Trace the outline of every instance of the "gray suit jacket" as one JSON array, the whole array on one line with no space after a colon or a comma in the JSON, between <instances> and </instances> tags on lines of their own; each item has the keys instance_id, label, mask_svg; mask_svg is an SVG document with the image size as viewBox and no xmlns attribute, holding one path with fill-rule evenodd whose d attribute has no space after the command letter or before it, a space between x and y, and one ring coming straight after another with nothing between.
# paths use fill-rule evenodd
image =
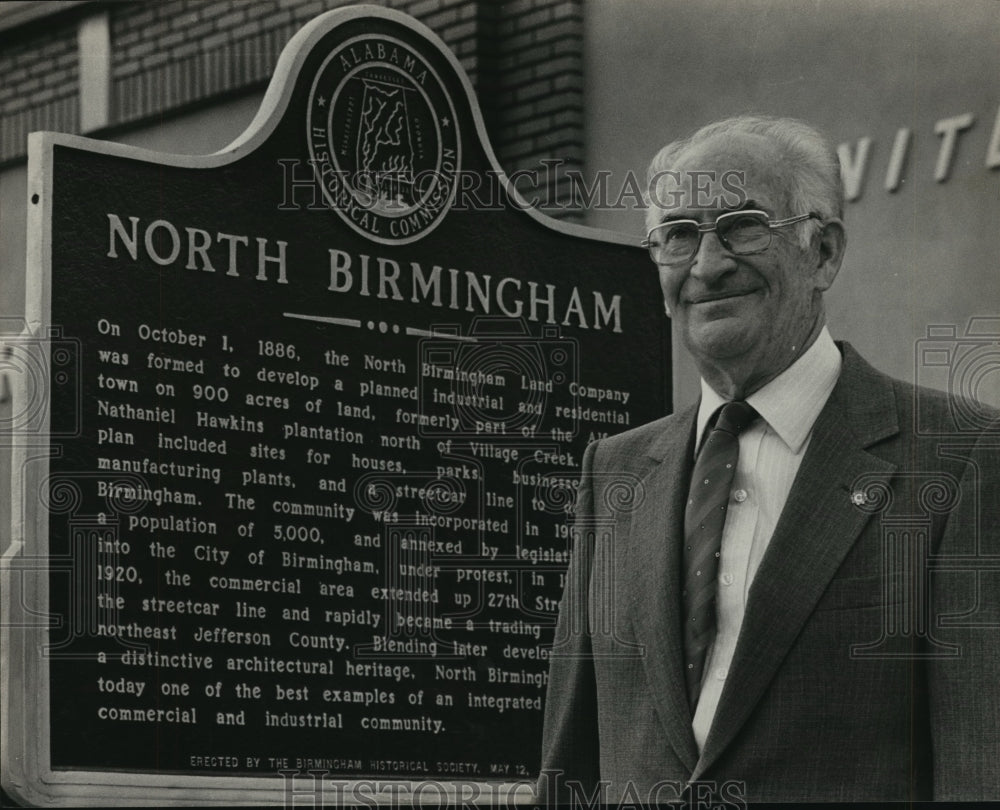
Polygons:
<instances>
[{"instance_id":1,"label":"gray suit jacket","mask_svg":"<svg viewBox=\"0 0 1000 810\"><path fill-rule=\"evenodd\" d=\"M1000 798L1000 423L994 410L974 410L939 393L896 382L875 370L844 343L842 374L823 411L751 590L735 655L704 750L699 757L685 695L678 584L684 505L691 465L696 407L591 445L585 453L575 528L576 538L553 651L546 707L540 799L550 801L576 797L669 802L687 785L704 797L710 789L724 801L830 801Z\"/></svg>"}]
</instances>

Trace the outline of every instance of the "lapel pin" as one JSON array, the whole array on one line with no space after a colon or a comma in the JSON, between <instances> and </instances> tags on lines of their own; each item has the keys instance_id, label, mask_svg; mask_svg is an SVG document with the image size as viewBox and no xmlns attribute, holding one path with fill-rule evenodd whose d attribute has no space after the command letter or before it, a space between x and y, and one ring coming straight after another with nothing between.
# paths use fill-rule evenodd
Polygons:
<instances>
[{"instance_id":1,"label":"lapel pin","mask_svg":"<svg viewBox=\"0 0 1000 810\"><path fill-rule=\"evenodd\" d=\"M860 506L864 505L868 499L864 491L860 490L857 490L852 493L851 498L852 501L855 505Z\"/></svg>"}]
</instances>

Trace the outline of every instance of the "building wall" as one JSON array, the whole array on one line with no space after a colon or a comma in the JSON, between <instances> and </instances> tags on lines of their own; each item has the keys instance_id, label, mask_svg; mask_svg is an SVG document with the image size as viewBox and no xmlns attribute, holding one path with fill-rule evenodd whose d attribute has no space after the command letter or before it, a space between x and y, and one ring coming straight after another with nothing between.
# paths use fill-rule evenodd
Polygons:
<instances>
[{"instance_id":1,"label":"building wall","mask_svg":"<svg viewBox=\"0 0 1000 810\"><path fill-rule=\"evenodd\" d=\"M77 131L79 124L77 99L79 76L77 37L77 21L72 18L56 19L50 27L30 29L27 36L18 37L15 31L6 32L0 41L0 76L4 77L0 89L0 163L23 155L25 139L29 132L40 129L59 128L68 131Z\"/></svg>"},{"instance_id":2,"label":"building wall","mask_svg":"<svg viewBox=\"0 0 1000 810\"><path fill-rule=\"evenodd\" d=\"M947 368L923 364L928 326L951 327L956 335L943 341L964 351L991 341L984 335L963 338L973 316L992 316L994 320L971 325L1000 337L1000 86L1000 5L993 0L959 0L945 5L933 0L823 0L806 4L798 0L701 0L634 0L588 3L585 19L585 77L587 155L585 177L608 171L617 190L630 170L643 178L650 158L663 144L717 118L748 112L799 117L816 125L841 147L856 180L847 184L858 196L847 205L848 253L838 279L827 298L829 323L835 338L848 338L880 368L897 376L961 390L1000 405L1000 356L956 366L951 380ZM608 205L590 209L588 223L642 235L642 211ZM898 131L909 129L909 143L896 189L885 189ZM697 389L691 365L682 351L674 364L680 401L694 398ZM869 140L866 163L858 162L865 138Z\"/></svg>"},{"instance_id":3,"label":"building wall","mask_svg":"<svg viewBox=\"0 0 1000 810\"><path fill-rule=\"evenodd\" d=\"M325 3L320 0L259 0L250 3L237 0L170 0L157 3L126 3L110 7L111 40L114 44L111 72L115 124L141 120L165 110L178 107L246 87L266 83L284 45L306 22L324 11L346 3ZM456 0L403 0L390 5L416 16L436 31L451 47L472 77L477 77L479 62L476 41L479 30L478 4Z\"/></svg>"}]
</instances>

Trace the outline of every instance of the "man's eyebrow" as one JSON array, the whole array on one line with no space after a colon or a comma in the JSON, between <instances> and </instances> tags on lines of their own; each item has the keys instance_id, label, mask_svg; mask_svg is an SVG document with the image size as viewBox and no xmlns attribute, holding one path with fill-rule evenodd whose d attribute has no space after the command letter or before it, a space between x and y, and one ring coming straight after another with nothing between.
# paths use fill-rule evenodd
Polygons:
<instances>
[{"instance_id":1,"label":"man's eyebrow","mask_svg":"<svg viewBox=\"0 0 1000 810\"><path fill-rule=\"evenodd\" d=\"M740 207L731 210L737 211L746 210L763 210L760 204L756 201L752 199L747 199Z\"/></svg>"}]
</instances>

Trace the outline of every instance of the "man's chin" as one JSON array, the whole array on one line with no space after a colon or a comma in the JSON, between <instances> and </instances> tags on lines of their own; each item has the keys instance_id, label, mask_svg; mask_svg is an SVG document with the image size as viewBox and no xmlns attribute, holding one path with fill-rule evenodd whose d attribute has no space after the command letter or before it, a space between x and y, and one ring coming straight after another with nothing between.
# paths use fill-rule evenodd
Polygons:
<instances>
[{"instance_id":1,"label":"man's chin","mask_svg":"<svg viewBox=\"0 0 1000 810\"><path fill-rule=\"evenodd\" d=\"M689 324L684 336L685 343L692 354L717 359L734 358L744 355L753 343L750 337L751 329L744 318L721 318L695 324Z\"/></svg>"}]
</instances>

